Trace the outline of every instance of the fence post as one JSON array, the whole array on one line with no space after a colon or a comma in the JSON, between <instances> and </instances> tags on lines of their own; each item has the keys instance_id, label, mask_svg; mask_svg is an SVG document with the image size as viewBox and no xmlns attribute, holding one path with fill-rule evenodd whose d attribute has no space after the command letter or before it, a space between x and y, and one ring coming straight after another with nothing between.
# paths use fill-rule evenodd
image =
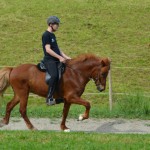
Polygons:
<instances>
[{"instance_id":1,"label":"fence post","mask_svg":"<svg viewBox=\"0 0 150 150\"><path fill-rule=\"evenodd\" d=\"M112 110L112 84L111 71L111 66L110 64L110 68L108 76L109 78L109 106L111 112Z\"/></svg>"}]
</instances>

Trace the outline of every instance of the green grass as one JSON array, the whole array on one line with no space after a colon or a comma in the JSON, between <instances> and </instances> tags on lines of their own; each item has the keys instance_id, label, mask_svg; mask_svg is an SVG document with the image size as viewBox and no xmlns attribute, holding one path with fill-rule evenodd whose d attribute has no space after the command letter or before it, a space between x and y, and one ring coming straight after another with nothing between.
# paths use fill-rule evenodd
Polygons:
<instances>
[{"instance_id":1,"label":"green grass","mask_svg":"<svg viewBox=\"0 0 150 150\"><path fill-rule=\"evenodd\" d=\"M113 103L113 108L111 112L109 110L108 95L98 95L100 96L94 95L83 95L83 98L87 100L91 103L91 107L90 116L92 118L120 118L118 117L127 118L131 118L150 119L150 99L149 97L145 97L141 94L136 94L138 95L129 95L121 96L123 95L118 96L114 96ZM34 97L30 97L27 109L27 113L29 117L38 118L61 118L62 116L63 104L61 104L55 105L50 107L45 104L45 100L44 98ZM68 118L73 118L77 119L80 113L81 115L85 110L86 109L82 106L76 105L72 105L69 112ZM4 97L2 102L2 99L1 102L0 117L3 117L5 114L5 108L7 103L10 99L10 97L6 96L4 101ZM13 109L11 116L14 117L20 117L19 109L19 105Z\"/></svg>"},{"instance_id":2,"label":"green grass","mask_svg":"<svg viewBox=\"0 0 150 150\"><path fill-rule=\"evenodd\" d=\"M41 35L46 29L46 18L50 15L55 14L60 17L63 23L61 24L60 29L56 34L60 47L67 53L73 57L81 53L87 52L88 53L94 53L101 56L108 56L112 58L114 66L126 66L149 67L149 36L149 26L150 22L149 20L150 4L149 0L140 1L142 0L135 1L131 0L123 1L115 0L111 1L105 0L97 0L91 1L85 0L71 1L65 0L63 1L59 0L56 2L53 0L45 0L43 3L39 0L34 0L29 2L24 0L21 1L17 0L13 1L9 0L1 0L0 4L1 22L1 51L2 51L1 55L3 59L0 60L0 65L15 65L28 62L37 63L42 58L43 54L41 44ZM6 63L5 58L9 59Z\"/></svg>"},{"instance_id":3,"label":"green grass","mask_svg":"<svg viewBox=\"0 0 150 150\"><path fill-rule=\"evenodd\" d=\"M108 84L104 95L83 95L84 98L91 102L92 106L90 116L94 118L116 117L133 118L150 119L150 101L149 97L150 79L150 61L150 57L149 53L150 49L150 32L149 28L150 20L150 0L127 0L123 1L119 0L48 0L34 0L30 1L24 0L0 0L0 66L14 66L26 63L37 63L42 59L43 55L41 40L42 33L47 29L46 20L49 15L57 15L62 21L59 30L56 34L59 45L62 50L71 57L75 57L83 53L93 53L99 56L109 56L112 60L112 83L114 95L113 96L113 110L110 114L108 100ZM47 149L64 150L68 149L72 150L76 149L91 150L107 149L114 150L119 149L123 150L128 149L140 149L148 150L150 146L150 135L129 135L115 134L77 133L71 133L40 131L36 132L24 131L0 131L0 149L22 149ZM46 107L44 98L34 98L30 97L27 111L29 118L34 117L40 117L61 118L63 105L62 104L51 107ZM78 114L82 113L84 110L83 106L72 105L69 115L70 118L78 118ZM0 117L4 116L6 104L12 98L5 95L4 100L0 102ZM87 86L85 93L97 92L95 86L91 81ZM12 112L12 116L20 117L18 105ZM114 93L127 93L127 95L117 95ZM12 93L12 89L8 89L5 93ZM137 67L135 68L117 68L115 67ZM141 94L136 94L140 91Z\"/></svg>"},{"instance_id":4,"label":"green grass","mask_svg":"<svg viewBox=\"0 0 150 150\"><path fill-rule=\"evenodd\" d=\"M61 49L71 57L75 57L82 53L93 53L99 56L109 56L112 60L112 85L114 93L129 93L129 95L121 96L114 94L114 103L113 110L110 114L108 103L108 94L100 96L98 94L90 96L86 95L82 97L92 102L91 117L127 117L128 115L131 117L147 118L149 114L149 98L143 95L150 95L149 91L150 85L149 81L150 79L150 68L149 70L150 62L150 54L149 56L150 47L149 43L150 35L149 27L150 21L150 0L128 0L124 1L116 0L71 0L73 1L65 0L43 0L45 1L37 0L28 1L24 0L1 0L0 3L0 36L0 66L14 66L25 63L37 63L42 59L43 55L41 40L42 33L47 29L46 18L51 15L57 15L62 21L58 32L56 32L57 39ZM28 110L29 116L36 117L47 117L49 113L51 117L60 117L62 109L62 104L51 108L47 108L43 99L39 101L31 98L31 106L29 103ZM70 113L70 117L77 117L77 114L83 112L84 108L79 106L74 106ZM138 96L132 97L133 94L137 95L138 91L143 93L140 99L141 103L138 103L139 107L142 102L142 108L138 107L136 111L130 111L134 109L134 104L137 108L136 100ZM91 81L87 86L85 93L97 92L95 86ZM4 103L0 109L2 116L4 112ZM126 106L130 107L128 113L123 110ZM13 111L14 116L18 114L18 108ZM137 67L135 68L117 68L115 67ZM105 92L108 93L108 82L107 84L107 88ZM12 92L13 91L8 89L6 93ZM137 112L139 108L139 114Z\"/></svg>"},{"instance_id":5,"label":"green grass","mask_svg":"<svg viewBox=\"0 0 150 150\"><path fill-rule=\"evenodd\" d=\"M112 74L113 90L116 92L135 92L140 89L142 92L149 93L149 89L150 85L148 81L150 80L150 69L141 69L144 68L149 68L150 64L150 57L149 52L150 48L149 43L150 35L149 26L150 22L148 18L150 13L150 0L135 0L137 1L129 0L123 1L115 0L111 1L107 0L96 0L92 1L88 0L74 0L70 1L66 0L57 0L57 3L53 0L46 0L43 2L40 0L27 1L23 0L22 1L16 0L1 0L0 5L0 12L1 16L0 21L1 22L0 27L1 28L0 35L0 46L1 44L0 53L0 65L8 66L13 65L17 65L25 63L38 63L43 57L43 53L41 43L41 37L43 32L47 29L46 18L50 15L58 15L62 21L62 23L58 32L56 32L57 39L61 49L71 57L75 57L82 53L93 53L100 56L109 56L112 60ZM137 67L133 69L126 69L114 68L117 67ZM93 91L93 87L90 83L89 89Z\"/></svg>"},{"instance_id":6,"label":"green grass","mask_svg":"<svg viewBox=\"0 0 150 150\"><path fill-rule=\"evenodd\" d=\"M34 132L26 131L0 131L0 149L14 149L18 150L19 149L24 150L28 149L32 150L37 149L44 149L67 150L65 149L73 150L77 149L84 150L97 150L101 149L106 150L114 150L119 149L124 150L131 149L142 150L140 149L148 150L150 146L150 135L140 135L136 134L132 135L112 134L106 134L86 133L80 133L80 137L78 132L70 133L57 132L39 131Z\"/></svg>"}]
</instances>

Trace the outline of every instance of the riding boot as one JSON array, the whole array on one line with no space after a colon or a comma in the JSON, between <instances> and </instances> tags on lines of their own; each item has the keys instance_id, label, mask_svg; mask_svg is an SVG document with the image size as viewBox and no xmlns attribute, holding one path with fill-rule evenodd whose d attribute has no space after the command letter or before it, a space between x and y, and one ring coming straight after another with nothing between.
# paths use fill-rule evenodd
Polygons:
<instances>
[{"instance_id":1,"label":"riding boot","mask_svg":"<svg viewBox=\"0 0 150 150\"><path fill-rule=\"evenodd\" d=\"M49 87L49 90L48 95L46 101L47 105L55 105L56 103L54 98L53 100L53 95L55 87L54 85L53 87Z\"/></svg>"}]
</instances>

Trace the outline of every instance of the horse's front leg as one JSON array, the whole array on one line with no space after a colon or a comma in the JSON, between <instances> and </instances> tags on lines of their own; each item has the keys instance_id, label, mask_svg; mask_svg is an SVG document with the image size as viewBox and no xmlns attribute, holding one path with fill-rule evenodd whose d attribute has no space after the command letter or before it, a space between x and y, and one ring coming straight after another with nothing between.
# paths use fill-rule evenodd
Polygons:
<instances>
[{"instance_id":1,"label":"horse's front leg","mask_svg":"<svg viewBox=\"0 0 150 150\"><path fill-rule=\"evenodd\" d=\"M79 121L86 119L90 118L89 117L89 114L91 106L89 102L79 97L74 98L70 99L70 103L78 104L81 105L85 106L86 110L85 110L84 114L80 114L78 120Z\"/></svg>"},{"instance_id":2,"label":"horse's front leg","mask_svg":"<svg viewBox=\"0 0 150 150\"><path fill-rule=\"evenodd\" d=\"M61 129L66 132L70 132L70 130L67 126L66 128L65 121L66 123L66 118L67 118L70 107L71 104L65 101L64 104L63 113L61 125Z\"/></svg>"}]
</instances>

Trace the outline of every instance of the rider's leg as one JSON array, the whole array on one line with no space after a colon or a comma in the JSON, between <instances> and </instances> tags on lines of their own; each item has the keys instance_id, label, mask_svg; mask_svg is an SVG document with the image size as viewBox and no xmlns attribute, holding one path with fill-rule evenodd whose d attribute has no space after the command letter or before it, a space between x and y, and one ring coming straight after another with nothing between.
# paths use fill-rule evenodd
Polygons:
<instances>
[{"instance_id":1,"label":"rider's leg","mask_svg":"<svg viewBox=\"0 0 150 150\"><path fill-rule=\"evenodd\" d=\"M55 85L57 81L58 75L57 63L52 61L46 61L45 64L46 67L48 72L49 73L51 77L49 81L49 85L48 94L46 101L47 104L50 105L54 105L55 104L55 100L53 98L53 94L55 90Z\"/></svg>"}]
</instances>

